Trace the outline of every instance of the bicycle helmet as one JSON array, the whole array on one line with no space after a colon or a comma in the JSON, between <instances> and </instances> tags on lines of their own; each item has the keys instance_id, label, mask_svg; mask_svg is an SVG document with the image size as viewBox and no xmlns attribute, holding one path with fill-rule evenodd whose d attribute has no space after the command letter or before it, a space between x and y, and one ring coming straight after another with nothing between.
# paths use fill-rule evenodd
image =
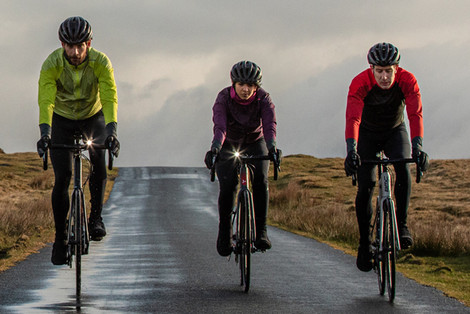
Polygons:
<instances>
[{"instance_id":1,"label":"bicycle helmet","mask_svg":"<svg viewBox=\"0 0 470 314\"><path fill-rule=\"evenodd\" d=\"M368 61L370 65L387 66L392 65L399 64L400 58L400 54L397 48L393 45L389 43L378 43L372 47L370 49L368 53Z\"/></svg>"},{"instance_id":2,"label":"bicycle helmet","mask_svg":"<svg viewBox=\"0 0 470 314\"><path fill-rule=\"evenodd\" d=\"M79 16L69 17L60 25L58 33L60 41L69 44L78 44L92 39L92 34L91 25L83 18Z\"/></svg>"},{"instance_id":3,"label":"bicycle helmet","mask_svg":"<svg viewBox=\"0 0 470 314\"><path fill-rule=\"evenodd\" d=\"M240 61L233 66L230 73L231 79L233 83L239 82L241 83L254 84L260 87L262 76L262 72L259 66L254 63L250 61Z\"/></svg>"}]
</instances>

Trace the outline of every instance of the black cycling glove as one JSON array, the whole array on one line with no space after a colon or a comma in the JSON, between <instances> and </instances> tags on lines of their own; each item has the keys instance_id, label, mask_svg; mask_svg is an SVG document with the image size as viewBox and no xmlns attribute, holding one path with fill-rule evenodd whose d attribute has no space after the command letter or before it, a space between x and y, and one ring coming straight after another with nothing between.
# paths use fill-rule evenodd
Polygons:
<instances>
[{"instance_id":1,"label":"black cycling glove","mask_svg":"<svg viewBox=\"0 0 470 314\"><path fill-rule=\"evenodd\" d=\"M42 136L40 140L37 143L37 150L39 157L41 157L42 158L48 149L50 145L50 137L47 135L43 136Z\"/></svg>"},{"instance_id":2,"label":"black cycling glove","mask_svg":"<svg viewBox=\"0 0 470 314\"><path fill-rule=\"evenodd\" d=\"M116 157L120 156L119 155L120 149L120 143L117 138L117 123L115 122L111 122L106 125L106 131L107 137L105 141L105 147L110 150L112 154Z\"/></svg>"},{"instance_id":3,"label":"black cycling glove","mask_svg":"<svg viewBox=\"0 0 470 314\"><path fill-rule=\"evenodd\" d=\"M428 170L429 168L429 158L428 154L423 151L422 150L422 138L418 136L417 136L412 139L412 157L415 161L420 170L424 172Z\"/></svg>"},{"instance_id":4,"label":"black cycling glove","mask_svg":"<svg viewBox=\"0 0 470 314\"><path fill-rule=\"evenodd\" d=\"M356 173L358 169L361 164L360 156L358 155L356 151L352 150L350 151L349 151L344 163L345 171L347 176L351 176Z\"/></svg>"},{"instance_id":5,"label":"black cycling glove","mask_svg":"<svg viewBox=\"0 0 470 314\"><path fill-rule=\"evenodd\" d=\"M218 152L219 152L218 148L213 147L212 149L207 152L206 153L204 160L204 162L207 168L211 170L214 165L216 158L217 160Z\"/></svg>"},{"instance_id":6,"label":"black cycling glove","mask_svg":"<svg viewBox=\"0 0 470 314\"><path fill-rule=\"evenodd\" d=\"M361 164L360 156L357 153L357 144L356 140L352 138L348 138L346 141L348 154L344 162L344 166L345 170L347 176L351 176L356 173L358 169Z\"/></svg>"},{"instance_id":7,"label":"black cycling glove","mask_svg":"<svg viewBox=\"0 0 470 314\"><path fill-rule=\"evenodd\" d=\"M39 126L41 137L41 138L37 143L37 149L38 155L42 158L49 147L50 145L51 139L50 141L51 135L51 126L45 123L43 123L39 125Z\"/></svg>"},{"instance_id":8,"label":"black cycling glove","mask_svg":"<svg viewBox=\"0 0 470 314\"><path fill-rule=\"evenodd\" d=\"M268 156L269 154L270 160L271 160L276 163L276 166L279 166L281 162L282 156L282 151L274 146L273 146L269 148Z\"/></svg>"}]
</instances>

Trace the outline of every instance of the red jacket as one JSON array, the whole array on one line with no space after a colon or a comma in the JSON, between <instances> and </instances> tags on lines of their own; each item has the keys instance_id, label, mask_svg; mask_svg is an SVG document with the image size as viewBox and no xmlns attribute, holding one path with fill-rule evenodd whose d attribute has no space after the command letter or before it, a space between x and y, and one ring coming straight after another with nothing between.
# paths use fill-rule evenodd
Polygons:
<instances>
[{"instance_id":1,"label":"red jacket","mask_svg":"<svg viewBox=\"0 0 470 314\"><path fill-rule=\"evenodd\" d=\"M346 139L352 138L358 140L360 126L371 131L380 132L389 130L401 124L404 120L403 115L405 104L410 126L410 133L411 139L417 136L423 137L423 130L422 107L420 91L416 79L413 74L399 67L398 67L394 82L390 89L384 90L379 87L370 68L357 75L351 82L347 99L345 135Z\"/></svg>"}]
</instances>

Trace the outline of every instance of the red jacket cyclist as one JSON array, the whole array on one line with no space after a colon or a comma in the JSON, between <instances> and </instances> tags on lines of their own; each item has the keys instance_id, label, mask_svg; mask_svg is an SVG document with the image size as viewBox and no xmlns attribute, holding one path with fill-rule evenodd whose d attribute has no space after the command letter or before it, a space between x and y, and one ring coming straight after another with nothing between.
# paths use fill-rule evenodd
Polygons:
<instances>
[{"instance_id":1,"label":"red jacket cyclist","mask_svg":"<svg viewBox=\"0 0 470 314\"><path fill-rule=\"evenodd\" d=\"M428 167L428 155L422 151L423 129L423 121L421 96L418 84L414 75L399 66L400 54L397 48L389 43L379 43L370 48L368 55L369 68L356 76L351 82L347 99L345 136L347 147L347 156L345 160L345 168L347 176L357 172L358 188L355 204L360 236L358 253L356 265L361 271L369 271L373 268L370 248L369 229L372 214L372 197L376 179L375 166L371 165L361 165L360 159L374 159L377 153L383 151L390 159L409 158L410 153L424 172ZM396 179L394 188L397 208L397 219L401 244L402 248L407 248L412 245L413 241L407 225L407 214L411 189L411 178L408 164L395 164ZM410 126L411 146L405 124L404 115L405 107Z\"/></svg>"}]
</instances>

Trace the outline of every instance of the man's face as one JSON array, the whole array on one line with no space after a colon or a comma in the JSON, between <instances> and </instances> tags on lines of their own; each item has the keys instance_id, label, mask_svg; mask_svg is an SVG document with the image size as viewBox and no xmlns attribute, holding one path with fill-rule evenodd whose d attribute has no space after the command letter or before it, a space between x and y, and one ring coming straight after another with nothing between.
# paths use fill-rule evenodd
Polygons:
<instances>
[{"instance_id":1,"label":"man's face","mask_svg":"<svg viewBox=\"0 0 470 314\"><path fill-rule=\"evenodd\" d=\"M257 85L253 84L251 84L236 82L235 85L235 91L238 96L242 99L244 100L248 100L254 93L257 89Z\"/></svg>"},{"instance_id":2,"label":"man's face","mask_svg":"<svg viewBox=\"0 0 470 314\"><path fill-rule=\"evenodd\" d=\"M371 68L373 72L376 81L380 88L385 89L389 89L392 85L395 79L395 75L397 71L397 65L383 66L371 65Z\"/></svg>"},{"instance_id":3,"label":"man's face","mask_svg":"<svg viewBox=\"0 0 470 314\"><path fill-rule=\"evenodd\" d=\"M85 58L86 58L88 49L91 45L91 39L90 41L84 42L77 44L72 44L62 43L62 47L64 48L68 61L69 60L70 64L77 66L84 62Z\"/></svg>"}]
</instances>

